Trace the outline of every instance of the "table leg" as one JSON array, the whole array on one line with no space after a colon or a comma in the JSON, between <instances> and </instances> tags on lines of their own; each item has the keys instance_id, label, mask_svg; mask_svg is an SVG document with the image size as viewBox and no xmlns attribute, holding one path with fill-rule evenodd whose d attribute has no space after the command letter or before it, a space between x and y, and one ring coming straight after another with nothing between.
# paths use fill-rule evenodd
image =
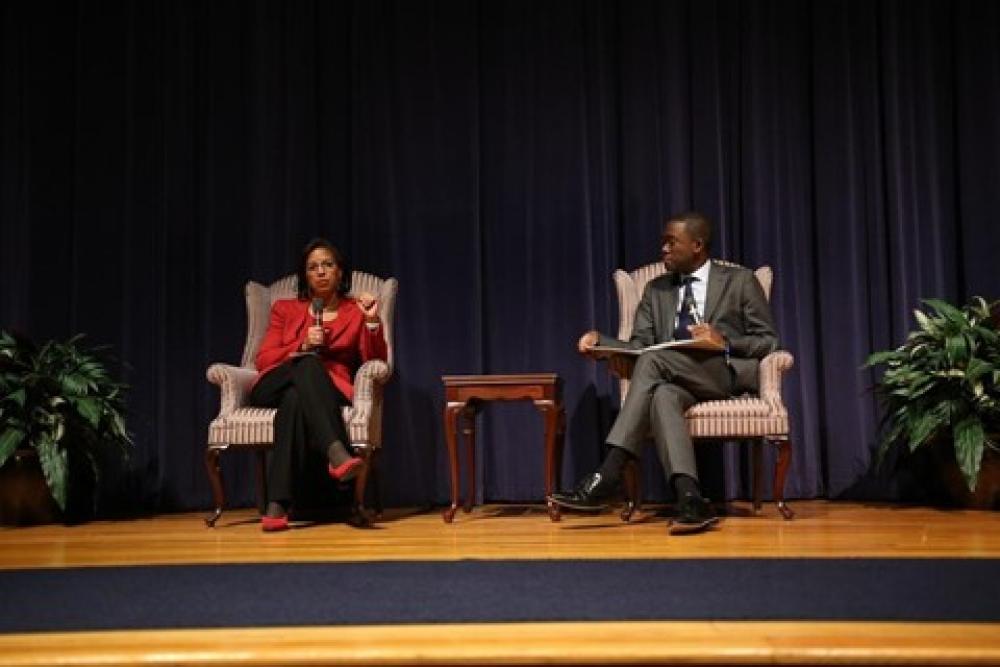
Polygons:
<instances>
[{"instance_id":1,"label":"table leg","mask_svg":"<svg viewBox=\"0 0 1000 667\"><path fill-rule=\"evenodd\" d=\"M544 421L545 453L545 493L548 512L551 521L555 522L560 520L561 516L559 506L550 500L550 496L554 492L557 472L556 463L560 456L557 445L559 439L558 435L560 418L560 408L551 401L534 401L535 406L542 414Z\"/></svg>"},{"instance_id":2,"label":"table leg","mask_svg":"<svg viewBox=\"0 0 1000 667\"><path fill-rule=\"evenodd\" d=\"M556 445L553 482L554 489L557 490L561 487L561 474L565 441L566 421L566 416L565 411L561 404L557 404L558 412L558 416L556 440L555 447Z\"/></svg>"},{"instance_id":3,"label":"table leg","mask_svg":"<svg viewBox=\"0 0 1000 667\"><path fill-rule=\"evenodd\" d=\"M448 403L443 412L443 417L446 443L449 457L449 464L451 488L451 504L442 514L443 519L447 524L452 522L458 506L458 458L456 438L456 424L459 413L465 408L465 403Z\"/></svg>"},{"instance_id":4,"label":"table leg","mask_svg":"<svg viewBox=\"0 0 1000 667\"><path fill-rule=\"evenodd\" d=\"M467 466L468 494L463 510L466 514L472 511L476 495L476 466L475 462L476 414L477 410L475 404L469 404L461 411L461 417L464 425L462 431L465 437L467 457Z\"/></svg>"}]
</instances>

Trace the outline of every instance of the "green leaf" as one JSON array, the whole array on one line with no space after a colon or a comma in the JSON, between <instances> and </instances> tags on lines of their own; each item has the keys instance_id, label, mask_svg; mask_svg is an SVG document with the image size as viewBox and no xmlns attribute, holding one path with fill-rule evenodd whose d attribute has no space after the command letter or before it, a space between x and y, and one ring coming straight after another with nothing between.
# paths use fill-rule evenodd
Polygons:
<instances>
[{"instance_id":1,"label":"green leaf","mask_svg":"<svg viewBox=\"0 0 1000 667\"><path fill-rule=\"evenodd\" d=\"M994 371L993 365L979 358L972 358L967 365L965 375L966 381L973 382L980 380Z\"/></svg>"},{"instance_id":2,"label":"green leaf","mask_svg":"<svg viewBox=\"0 0 1000 667\"><path fill-rule=\"evenodd\" d=\"M991 348L995 351L1000 347L1000 334L995 330L985 327L977 327L976 332L985 345Z\"/></svg>"},{"instance_id":3,"label":"green leaf","mask_svg":"<svg viewBox=\"0 0 1000 667\"><path fill-rule=\"evenodd\" d=\"M62 442L63 437L65 434L65 418L61 415L56 415L53 424L52 441L57 444Z\"/></svg>"},{"instance_id":4,"label":"green leaf","mask_svg":"<svg viewBox=\"0 0 1000 667\"><path fill-rule=\"evenodd\" d=\"M865 363L865 367L872 367L886 363L894 359L898 356L898 352L895 350L888 350L872 353L874 354L869 355Z\"/></svg>"},{"instance_id":5,"label":"green leaf","mask_svg":"<svg viewBox=\"0 0 1000 667\"><path fill-rule=\"evenodd\" d=\"M95 398L84 398L74 399L71 401L81 416L96 430L99 425L101 414L101 408L100 401Z\"/></svg>"},{"instance_id":6,"label":"green leaf","mask_svg":"<svg viewBox=\"0 0 1000 667\"><path fill-rule=\"evenodd\" d=\"M958 308L940 299L925 299L923 302L935 310L941 316L946 320L964 327L968 321L966 315Z\"/></svg>"},{"instance_id":7,"label":"green leaf","mask_svg":"<svg viewBox=\"0 0 1000 667\"><path fill-rule=\"evenodd\" d=\"M928 378L914 382L911 393L911 399L916 399L933 391L940 389L940 387L932 380L934 379L928 377Z\"/></svg>"},{"instance_id":8,"label":"green leaf","mask_svg":"<svg viewBox=\"0 0 1000 667\"><path fill-rule=\"evenodd\" d=\"M969 346L965 336L961 335L949 336L945 341L945 346L946 352L952 364L965 365L969 356Z\"/></svg>"},{"instance_id":9,"label":"green leaf","mask_svg":"<svg viewBox=\"0 0 1000 667\"><path fill-rule=\"evenodd\" d=\"M920 328L929 334L936 337L939 332L939 328L936 322L935 322L923 312L919 310L914 310L914 316Z\"/></svg>"},{"instance_id":10,"label":"green leaf","mask_svg":"<svg viewBox=\"0 0 1000 667\"><path fill-rule=\"evenodd\" d=\"M86 378L76 374L67 374L61 377L62 390L67 394L74 395L78 395L87 394L86 390L88 386Z\"/></svg>"},{"instance_id":11,"label":"green leaf","mask_svg":"<svg viewBox=\"0 0 1000 667\"><path fill-rule=\"evenodd\" d=\"M957 461L964 476L970 492L975 491L983 454L985 437L982 423L976 415L969 415L955 424L953 428L954 447Z\"/></svg>"},{"instance_id":12,"label":"green leaf","mask_svg":"<svg viewBox=\"0 0 1000 667\"><path fill-rule=\"evenodd\" d=\"M25 431L9 426L0 434L0 466L1 468L11 455L12 455L19 445L23 443L25 439Z\"/></svg>"},{"instance_id":13,"label":"green leaf","mask_svg":"<svg viewBox=\"0 0 1000 667\"><path fill-rule=\"evenodd\" d=\"M970 299L968 308L973 315L979 320L984 320L990 318L990 306L982 296L975 296Z\"/></svg>"},{"instance_id":14,"label":"green leaf","mask_svg":"<svg viewBox=\"0 0 1000 667\"><path fill-rule=\"evenodd\" d=\"M120 413L116 412L113 412L111 422L114 435L125 444L132 444L131 438L127 433L124 420Z\"/></svg>"},{"instance_id":15,"label":"green leaf","mask_svg":"<svg viewBox=\"0 0 1000 667\"><path fill-rule=\"evenodd\" d=\"M20 407L24 408L27 398L27 394L26 389L22 388L13 392L9 395L9 399L16 403Z\"/></svg>"},{"instance_id":16,"label":"green leaf","mask_svg":"<svg viewBox=\"0 0 1000 667\"><path fill-rule=\"evenodd\" d=\"M56 443L47 439L38 442L36 447L39 454L39 460L43 473L52 496L62 511L66 510L68 464L66 451L58 447Z\"/></svg>"},{"instance_id":17,"label":"green leaf","mask_svg":"<svg viewBox=\"0 0 1000 667\"><path fill-rule=\"evenodd\" d=\"M907 439L911 451L924 444L940 427L944 425L945 421L937 411L928 411L917 415L909 425Z\"/></svg>"}]
</instances>

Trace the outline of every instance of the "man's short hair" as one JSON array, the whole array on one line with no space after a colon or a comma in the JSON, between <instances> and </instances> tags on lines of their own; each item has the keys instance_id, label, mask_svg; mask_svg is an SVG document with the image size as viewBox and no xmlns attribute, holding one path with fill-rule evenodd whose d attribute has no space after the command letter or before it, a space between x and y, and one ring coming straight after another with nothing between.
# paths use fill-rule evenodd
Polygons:
<instances>
[{"instance_id":1,"label":"man's short hair","mask_svg":"<svg viewBox=\"0 0 1000 667\"><path fill-rule=\"evenodd\" d=\"M711 250L712 238L712 224L708 217L702 213L695 211L690 211L671 216L667 220L665 225L671 223L676 222L684 224L688 234L702 242L707 250Z\"/></svg>"}]
</instances>

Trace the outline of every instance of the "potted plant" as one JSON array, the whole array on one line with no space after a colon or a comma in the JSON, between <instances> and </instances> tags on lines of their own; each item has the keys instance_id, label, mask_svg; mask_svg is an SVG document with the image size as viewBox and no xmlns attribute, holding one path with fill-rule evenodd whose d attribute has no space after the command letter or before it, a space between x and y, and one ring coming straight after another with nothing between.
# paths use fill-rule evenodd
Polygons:
<instances>
[{"instance_id":1,"label":"potted plant","mask_svg":"<svg viewBox=\"0 0 1000 667\"><path fill-rule=\"evenodd\" d=\"M968 305L959 308L937 299L925 299L926 310L914 310L918 329L910 333L902 345L892 350L877 352L869 356L865 367L885 366L885 372L875 389L885 410L882 435L876 460L881 463L892 448L904 445L910 453L930 452L939 464L951 463L955 477L961 480L962 503L994 508L1000 500L995 473L988 483L981 474L985 461L995 462L1000 444L1000 328L993 312L998 304L989 304L981 297L974 297Z\"/></svg>"},{"instance_id":2,"label":"potted plant","mask_svg":"<svg viewBox=\"0 0 1000 667\"><path fill-rule=\"evenodd\" d=\"M96 349L86 350L79 346L81 335L64 342L50 341L38 347L26 339L0 330L0 470L36 457L51 499L65 519L89 515L96 504L102 468L113 460L124 461L132 444L124 422L126 386L111 379ZM6 522L21 523L20 518L4 516ZM6 487L15 489L16 484L8 483Z\"/></svg>"}]
</instances>

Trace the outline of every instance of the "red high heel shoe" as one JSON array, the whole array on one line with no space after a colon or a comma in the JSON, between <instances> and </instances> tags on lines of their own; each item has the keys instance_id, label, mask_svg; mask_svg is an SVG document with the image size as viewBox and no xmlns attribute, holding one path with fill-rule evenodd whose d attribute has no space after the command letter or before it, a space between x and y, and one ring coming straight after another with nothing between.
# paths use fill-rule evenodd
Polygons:
<instances>
[{"instance_id":1,"label":"red high heel shoe","mask_svg":"<svg viewBox=\"0 0 1000 667\"><path fill-rule=\"evenodd\" d=\"M331 464L328 465L328 473L333 479L339 482L346 482L352 480L360 471L364 464L364 459L357 457L353 457L336 467Z\"/></svg>"},{"instance_id":2,"label":"red high heel shoe","mask_svg":"<svg viewBox=\"0 0 1000 667\"><path fill-rule=\"evenodd\" d=\"M289 524L288 515L286 514L276 517L262 516L261 519L262 530L265 532L272 532L281 531L289 529Z\"/></svg>"}]
</instances>

